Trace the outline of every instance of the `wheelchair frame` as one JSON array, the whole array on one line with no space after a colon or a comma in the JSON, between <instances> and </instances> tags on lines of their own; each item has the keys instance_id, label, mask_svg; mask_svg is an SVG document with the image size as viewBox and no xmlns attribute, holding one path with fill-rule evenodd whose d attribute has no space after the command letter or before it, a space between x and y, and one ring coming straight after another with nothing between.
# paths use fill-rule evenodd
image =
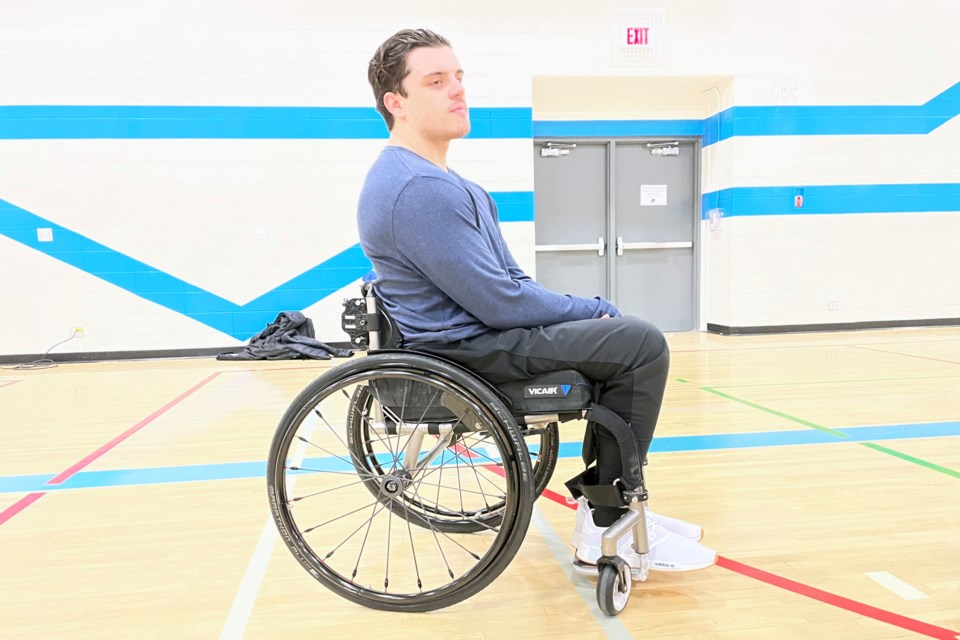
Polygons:
<instances>
[{"instance_id":1,"label":"wheelchair frame","mask_svg":"<svg viewBox=\"0 0 960 640\"><path fill-rule=\"evenodd\" d=\"M396 611L428 611L454 605L482 590L502 573L516 554L528 528L534 503L549 481L556 464L559 445L558 422L574 419L589 419L609 429L620 442L624 474L619 488L628 512L601 536L602 556L596 565L598 605L606 615L618 615L628 603L632 581L647 579L646 494L636 442L629 427L608 410L590 402L573 410L569 401L552 411L516 412L508 408L519 402L476 374L437 356L399 349L399 332L391 318L379 308L372 283L363 283L361 299L345 300L342 324L354 347L370 351L366 357L334 367L309 384L290 405L278 425L269 454L267 480L271 512L286 546L313 577L344 598L371 608ZM632 570L616 553L619 539L631 534L644 565ZM391 560L410 584L390 589ZM362 557L368 546L383 545L386 559ZM399 531L405 526L411 553L406 555L406 542L393 538L395 515ZM368 501L372 495L373 502L353 510L351 500ZM342 477L356 473L357 481L341 486ZM524 438L540 438L532 452ZM329 519L331 509L348 509L342 515ZM307 452L327 454L317 459L307 459ZM383 571L383 587L372 585ZM333 539L329 542L318 539L321 532ZM419 559L414 540L422 544Z\"/></svg>"}]
</instances>

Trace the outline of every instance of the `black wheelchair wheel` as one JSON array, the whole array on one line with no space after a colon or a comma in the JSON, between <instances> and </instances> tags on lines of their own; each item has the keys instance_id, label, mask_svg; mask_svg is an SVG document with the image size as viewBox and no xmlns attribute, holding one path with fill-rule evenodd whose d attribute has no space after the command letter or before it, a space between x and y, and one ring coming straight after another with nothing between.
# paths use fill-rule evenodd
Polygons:
<instances>
[{"instance_id":1,"label":"black wheelchair wheel","mask_svg":"<svg viewBox=\"0 0 960 640\"><path fill-rule=\"evenodd\" d=\"M350 399L348 437L357 444L357 459L354 464L361 476L365 477L364 483L374 496L378 496L402 518L408 508L422 516L411 521L418 525L434 527L440 531L462 533L476 532L499 525L505 504L504 500L495 500L479 505L473 510L448 509L419 497L405 493L399 497L402 502L383 498L378 478L388 473L379 462L377 449L382 448L376 438L370 437L370 427L376 422L372 416L378 408L382 411L375 388L362 387L355 390ZM534 483L534 500L539 497L549 482L557 464L559 445L558 425L550 423L533 429L521 428L520 432L526 443L531 460ZM493 467L502 467L503 463L487 447L492 434L485 432L458 434L456 441L462 455ZM384 418L396 428L396 420L391 420L390 410Z\"/></svg>"},{"instance_id":2,"label":"black wheelchair wheel","mask_svg":"<svg viewBox=\"0 0 960 640\"><path fill-rule=\"evenodd\" d=\"M617 616L627 607L632 587L632 583L630 579L623 580L622 576L614 564L606 564L599 567L599 575L596 590L598 605L602 612L608 616Z\"/></svg>"},{"instance_id":3,"label":"black wheelchair wheel","mask_svg":"<svg viewBox=\"0 0 960 640\"><path fill-rule=\"evenodd\" d=\"M502 573L518 550L529 524L533 502L531 461L520 430L502 402L483 383L458 368L424 355L374 354L333 368L304 389L284 414L272 442L267 473L270 510L286 546L314 578L344 598L371 608L395 611L429 611L453 605L477 593ZM472 521L471 533L450 523ZM497 505L495 518L476 517Z\"/></svg>"}]
</instances>

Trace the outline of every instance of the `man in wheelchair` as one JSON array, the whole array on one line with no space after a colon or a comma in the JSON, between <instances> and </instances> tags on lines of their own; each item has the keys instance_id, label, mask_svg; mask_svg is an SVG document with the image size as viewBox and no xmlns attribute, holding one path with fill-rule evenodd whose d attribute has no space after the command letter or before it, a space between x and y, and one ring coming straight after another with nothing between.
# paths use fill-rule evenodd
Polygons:
<instances>
[{"instance_id":1,"label":"man in wheelchair","mask_svg":"<svg viewBox=\"0 0 960 640\"><path fill-rule=\"evenodd\" d=\"M589 299L549 291L522 272L502 238L495 204L487 192L447 167L448 143L469 133L470 121L460 64L447 39L423 29L400 31L382 44L369 64L368 76L380 111L390 131L390 140L369 171L359 200L358 219L361 244L376 273L375 292L401 333L404 347L431 353L458 363L495 384L527 379L553 371L575 369L599 385L598 402L628 423L639 445L640 460L646 456L657 423L669 368L669 353L665 337L655 326L641 319L623 316L614 305L600 296ZM579 502L571 544L576 547L575 562L594 565L601 555L601 533L626 513L623 504L602 497L624 474L617 440L606 429L591 426L585 445L585 458L597 464L567 483ZM685 571L710 567L716 560L716 552L700 544L701 527L647 511L650 570ZM634 567L640 563L629 536L621 538L618 554Z\"/></svg>"}]
</instances>

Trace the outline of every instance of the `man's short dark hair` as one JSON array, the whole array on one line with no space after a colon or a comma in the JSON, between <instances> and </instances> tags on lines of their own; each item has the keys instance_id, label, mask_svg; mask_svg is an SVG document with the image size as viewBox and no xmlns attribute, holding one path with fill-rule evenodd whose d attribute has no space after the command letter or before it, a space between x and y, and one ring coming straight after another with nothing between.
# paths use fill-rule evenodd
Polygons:
<instances>
[{"instance_id":1,"label":"man's short dark hair","mask_svg":"<svg viewBox=\"0 0 960 640\"><path fill-rule=\"evenodd\" d=\"M370 62L368 68L368 78L376 99L376 108L386 122L388 129L392 130L394 122L393 116L384 106L384 95L389 92L397 93L402 96L407 96L401 83L409 72L406 63L407 54L416 48L450 46L449 42L442 36L426 29L405 29L396 33L380 45Z\"/></svg>"}]
</instances>

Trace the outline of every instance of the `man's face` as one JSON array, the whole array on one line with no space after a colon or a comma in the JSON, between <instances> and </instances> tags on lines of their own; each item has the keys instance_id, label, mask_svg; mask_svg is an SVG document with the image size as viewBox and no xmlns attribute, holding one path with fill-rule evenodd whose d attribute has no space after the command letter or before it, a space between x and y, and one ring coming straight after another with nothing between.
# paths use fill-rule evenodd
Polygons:
<instances>
[{"instance_id":1,"label":"man's face","mask_svg":"<svg viewBox=\"0 0 960 640\"><path fill-rule=\"evenodd\" d=\"M410 51L407 56L406 66L409 72L402 83L406 96L396 95L398 110L393 113L396 119L403 120L422 137L434 142L447 141L465 136L470 130L469 112L465 99L465 92L462 82L463 72L453 51L448 47L422 47Z\"/></svg>"}]
</instances>

